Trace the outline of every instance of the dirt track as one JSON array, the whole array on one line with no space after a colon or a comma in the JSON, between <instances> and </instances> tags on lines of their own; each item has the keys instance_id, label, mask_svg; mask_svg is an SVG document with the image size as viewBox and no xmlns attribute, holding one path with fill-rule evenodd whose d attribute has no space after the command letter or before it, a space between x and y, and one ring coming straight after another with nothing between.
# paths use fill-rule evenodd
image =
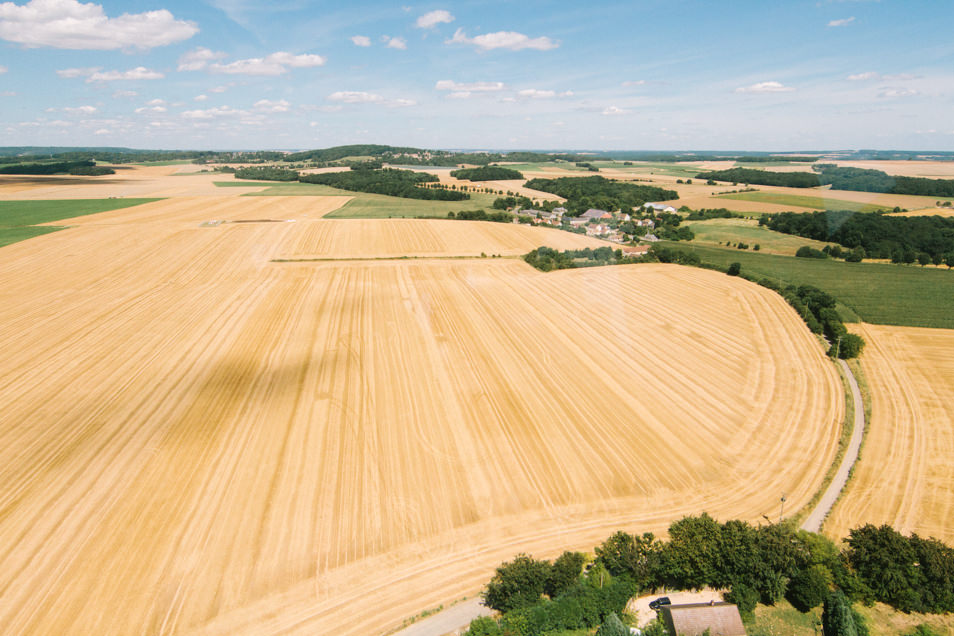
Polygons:
<instances>
[{"instance_id":1,"label":"dirt track","mask_svg":"<svg viewBox=\"0 0 954 636\"><path fill-rule=\"evenodd\" d=\"M848 530L864 523L888 524L905 533L916 532L923 536L934 536L948 543L954 542L954 462L954 421L950 407L954 399L954 331L949 330L863 325L858 330L867 342L861 361L872 395L872 416L868 436L852 480L823 528L832 536L845 536Z\"/></svg>"},{"instance_id":2,"label":"dirt track","mask_svg":"<svg viewBox=\"0 0 954 636\"><path fill-rule=\"evenodd\" d=\"M705 510L718 517L762 518L784 490L794 510L812 497L832 459L843 408L838 376L796 314L775 293L705 270L655 264L541 274L515 259L273 263L272 259L299 254L353 254L355 222L318 219L335 202L232 198L157 203L83 218L73 228L0 249L0 485L0 624L13 634L122 634L381 633L420 611L476 592L500 562L523 550L545 558L566 549L588 549L617 528L660 531L676 517ZM521 227L452 221L380 223L365 236L367 253L397 249L455 256L467 237L433 239L435 226L466 234L486 253L518 251L534 236ZM295 222L198 225L209 216L221 220L294 217ZM329 249L314 247L326 224L343 234ZM536 228L554 239L590 244L584 237Z\"/></svg>"}]
</instances>

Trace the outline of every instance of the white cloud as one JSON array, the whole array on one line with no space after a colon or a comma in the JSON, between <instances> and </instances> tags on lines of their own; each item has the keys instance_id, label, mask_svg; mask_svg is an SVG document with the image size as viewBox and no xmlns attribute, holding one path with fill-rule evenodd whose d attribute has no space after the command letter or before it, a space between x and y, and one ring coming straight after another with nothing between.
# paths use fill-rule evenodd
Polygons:
<instances>
[{"instance_id":1,"label":"white cloud","mask_svg":"<svg viewBox=\"0 0 954 636\"><path fill-rule=\"evenodd\" d=\"M8 72L8 68L5 66L0 65L0 74L4 74L4 73Z\"/></svg>"},{"instance_id":2,"label":"white cloud","mask_svg":"<svg viewBox=\"0 0 954 636\"><path fill-rule=\"evenodd\" d=\"M607 116L616 116L629 114L630 111L614 106L609 106L601 112L602 115Z\"/></svg>"},{"instance_id":3,"label":"white cloud","mask_svg":"<svg viewBox=\"0 0 954 636\"><path fill-rule=\"evenodd\" d=\"M406 50L407 48L406 40L399 37L395 37L383 36L382 41L385 41L387 47L399 50Z\"/></svg>"},{"instance_id":4,"label":"white cloud","mask_svg":"<svg viewBox=\"0 0 954 636\"><path fill-rule=\"evenodd\" d=\"M749 86L736 88L735 93L766 93L789 92L794 91L794 88L785 86L777 81L768 81L764 82L760 82Z\"/></svg>"},{"instance_id":5,"label":"white cloud","mask_svg":"<svg viewBox=\"0 0 954 636\"><path fill-rule=\"evenodd\" d=\"M854 22L856 18L852 16L848 18L831 20L828 24L828 27L840 27L845 26Z\"/></svg>"},{"instance_id":6,"label":"white cloud","mask_svg":"<svg viewBox=\"0 0 954 636\"><path fill-rule=\"evenodd\" d=\"M451 93L446 97L449 99L467 99L473 96L473 93L469 91L456 91Z\"/></svg>"},{"instance_id":7,"label":"white cloud","mask_svg":"<svg viewBox=\"0 0 954 636\"><path fill-rule=\"evenodd\" d=\"M566 91L559 93L553 90L525 89L518 92L519 97L527 99L550 99L558 97L568 97L573 96L573 91Z\"/></svg>"},{"instance_id":8,"label":"white cloud","mask_svg":"<svg viewBox=\"0 0 954 636\"><path fill-rule=\"evenodd\" d=\"M94 132L94 135L103 135L110 134L110 130L103 128L99 129Z\"/></svg>"},{"instance_id":9,"label":"white cloud","mask_svg":"<svg viewBox=\"0 0 954 636\"><path fill-rule=\"evenodd\" d=\"M228 106L216 107L203 110L197 110L185 111L181 114L183 118L194 120L209 120L221 117L230 116L244 115L245 111L234 109Z\"/></svg>"},{"instance_id":10,"label":"white cloud","mask_svg":"<svg viewBox=\"0 0 954 636\"><path fill-rule=\"evenodd\" d=\"M139 94L135 91L129 90L118 90L113 93L112 98L129 98L137 96Z\"/></svg>"},{"instance_id":11,"label":"white cloud","mask_svg":"<svg viewBox=\"0 0 954 636\"><path fill-rule=\"evenodd\" d=\"M149 80L162 79L165 75L160 72L151 70L141 66L125 71L119 71L115 70L102 72L95 72L87 78L86 82L128 80Z\"/></svg>"},{"instance_id":12,"label":"white cloud","mask_svg":"<svg viewBox=\"0 0 954 636\"><path fill-rule=\"evenodd\" d=\"M6 97L10 97L18 95L15 91L11 91L7 90L8 91L4 91L0 92L0 96Z\"/></svg>"},{"instance_id":13,"label":"white cloud","mask_svg":"<svg viewBox=\"0 0 954 636\"><path fill-rule=\"evenodd\" d=\"M194 50L185 53L179 57L177 71L196 71L201 70L207 67L209 63L227 57L224 52L216 52L204 47L199 47Z\"/></svg>"},{"instance_id":14,"label":"white cloud","mask_svg":"<svg viewBox=\"0 0 954 636\"><path fill-rule=\"evenodd\" d=\"M906 81L918 79L921 77L920 76L908 73L884 75L877 72L870 71L862 73L850 75L846 78L850 81L865 81L869 80L886 81Z\"/></svg>"},{"instance_id":15,"label":"white cloud","mask_svg":"<svg viewBox=\"0 0 954 636\"><path fill-rule=\"evenodd\" d=\"M136 108L134 112L138 114L147 113L163 113L168 111L164 106L152 106L150 107L142 107Z\"/></svg>"},{"instance_id":16,"label":"white cloud","mask_svg":"<svg viewBox=\"0 0 954 636\"><path fill-rule=\"evenodd\" d=\"M325 57L311 54L295 55L281 51L269 55L264 58L253 58L238 60L226 64L214 63L207 67L214 72L230 74L263 75L269 76L285 74L289 68L302 68L320 66L326 63Z\"/></svg>"},{"instance_id":17,"label":"white cloud","mask_svg":"<svg viewBox=\"0 0 954 636\"><path fill-rule=\"evenodd\" d=\"M630 81L625 81L620 84L624 87L630 87L641 86L646 84L646 80L628 80Z\"/></svg>"},{"instance_id":18,"label":"white cloud","mask_svg":"<svg viewBox=\"0 0 954 636\"><path fill-rule=\"evenodd\" d=\"M209 92L218 93L224 93L227 89L228 91L229 86L225 85L221 86L219 86L209 89Z\"/></svg>"},{"instance_id":19,"label":"white cloud","mask_svg":"<svg viewBox=\"0 0 954 636\"><path fill-rule=\"evenodd\" d=\"M389 100L378 94L361 91L338 91L326 97L330 101L337 102L343 104L377 104L389 107L407 107L416 105L415 100L401 99Z\"/></svg>"},{"instance_id":20,"label":"white cloud","mask_svg":"<svg viewBox=\"0 0 954 636\"><path fill-rule=\"evenodd\" d=\"M195 23L176 19L168 10L163 9L137 14L126 14L113 18L107 17L101 5L90 3L84 4L74 0L32 0L21 6L8 1L0 4L0 38L25 45L30 48L43 47L90 50L145 49L166 45L190 38L199 31Z\"/></svg>"},{"instance_id":21,"label":"white cloud","mask_svg":"<svg viewBox=\"0 0 954 636\"><path fill-rule=\"evenodd\" d=\"M350 38L354 45L361 47L371 47L371 41L368 36L355 35Z\"/></svg>"},{"instance_id":22,"label":"white cloud","mask_svg":"<svg viewBox=\"0 0 954 636\"><path fill-rule=\"evenodd\" d=\"M477 36L472 38L467 37L463 29L457 29L453 37L444 42L450 44L466 44L473 45L483 50L489 50L501 48L515 51L525 49L532 49L544 51L559 47L558 43L545 36L533 38L519 32L501 31Z\"/></svg>"},{"instance_id":23,"label":"white cloud","mask_svg":"<svg viewBox=\"0 0 954 636\"><path fill-rule=\"evenodd\" d=\"M255 109L261 112L269 112L274 113L285 112L289 111L290 103L283 99L277 101L273 101L265 99L261 99L254 104Z\"/></svg>"},{"instance_id":24,"label":"white cloud","mask_svg":"<svg viewBox=\"0 0 954 636\"><path fill-rule=\"evenodd\" d=\"M850 81L863 81L875 79L880 79L880 74L875 72L864 72L857 74L850 75L846 78Z\"/></svg>"},{"instance_id":25,"label":"white cloud","mask_svg":"<svg viewBox=\"0 0 954 636\"><path fill-rule=\"evenodd\" d=\"M86 67L82 68L71 68L59 70L56 71L57 75L62 78L68 78L87 77L100 70L102 67Z\"/></svg>"},{"instance_id":26,"label":"white cloud","mask_svg":"<svg viewBox=\"0 0 954 636\"><path fill-rule=\"evenodd\" d=\"M913 96L919 94L918 90L907 88L884 88L878 93L878 97L883 98L896 98Z\"/></svg>"},{"instance_id":27,"label":"white cloud","mask_svg":"<svg viewBox=\"0 0 954 636\"><path fill-rule=\"evenodd\" d=\"M161 106L166 104L165 100L156 98L149 101L147 103L148 106Z\"/></svg>"},{"instance_id":28,"label":"white cloud","mask_svg":"<svg viewBox=\"0 0 954 636\"><path fill-rule=\"evenodd\" d=\"M337 102L353 104L356 103L380 103L384 102L384 98L380 95L361 91L337 91L328 96L328 100Z\"/></svg>"},{"instance_id":29,"label":"white cloud","mask_svg":"<svg viewBox=\"0 0 954 636\"><path fill-rule=\"evenodd\" d=\"M435 90L442 90L460 92L494 92L503 90L506 85L502 82L482 82L460 83L450 80L439 80L435 86Z\"/></svg>"},{"instance_id":30,"label":"white cloud","mask_svg":"<svg viewBox=\"0 0 954 636\"><path fill-rule=\"evenodd\" d=\"M434 10L423 15L417 18L416 25L419 28L423 28L427 29L432 28L442 23L449 23L454 20L454 16L449 12L445 10Z\"/></svg>"},{"instance_id":31,"label":"white cloud","mask_svg":"<svg viewBox=\"0 0 954 636\"><path fill-rule=\"evenodd\" d=\"M209 98L205 94L201 94L194 97L194 101L198 101L199 102L205 101Z\"/></svg>"},{"instance_id":32,"label":"white cloud","mask_svg":"<svg viewBox=\"0 0 954 636\"><path fill-rule=\"evenodd\" d=\"M98 111L96 107L88 105L76 107L64 107L62 110L65 112L77 113L86 114L92 114Z\"/></svg>"}]
</instances>

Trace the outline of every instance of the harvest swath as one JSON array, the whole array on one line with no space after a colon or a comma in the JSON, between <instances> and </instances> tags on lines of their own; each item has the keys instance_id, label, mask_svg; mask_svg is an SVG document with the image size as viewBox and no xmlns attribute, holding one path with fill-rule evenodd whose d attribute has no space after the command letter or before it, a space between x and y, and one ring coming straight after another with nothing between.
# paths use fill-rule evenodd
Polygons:
<instances>
[{"instance_id":1,"label":"harvest swath","mask_svg":"<svg viewBox=\"0 0 954 636\"><path fill-rule=\"evenodd\" d=\"M524 251L529 244L593 246L593 240L556 230L454 221L331 221L320 217L343 203L343 197L235 197L222 187L217 197L178 198L71 220L73 228L0 249L0 550L0 626L14 634L372 634L385 632L423 609L476 593L500 562L523 550L546 557L568 548L588 549L617 528L662 531L674 517L700 512L755 521L775 512L783 491L793 512L812 498L833 458L844 408L840 381L818 342L781 298L766 289L714 272L668 265L638 265L540 274L518 259L435 258ZM273 262L284 257L370 257L399 253L431 256L426 260Z\"/></svg>"},{"instance_id":2,"label":"harvest swath","mask_svg":"<svg viewBox=\"0 0 954 636\"><path fill-rule=\"evenodd\" d=\"M954 459L954 419L950 407L954 399L954 331L948 330L859 325L858 329L868 343L860 361L871 391L872 419L860 460L851 482L825 525L825 531L835 536L841 536L860 523L889 524L903 532L936 537L950 544L954 539Z\"/></svg>"}]
</instances>

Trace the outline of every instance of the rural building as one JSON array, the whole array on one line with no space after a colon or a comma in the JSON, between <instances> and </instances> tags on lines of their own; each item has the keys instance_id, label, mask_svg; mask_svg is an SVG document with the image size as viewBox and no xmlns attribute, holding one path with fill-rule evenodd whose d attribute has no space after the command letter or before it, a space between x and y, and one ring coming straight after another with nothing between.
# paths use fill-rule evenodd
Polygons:
<instances>
[{"instance_id":1,"label":"rural building","mask_svg":"<svg viewBox=\"0 0 954 636\"><path fill-rule=\"evenodd\" d=\"M562 207L557 207L553 209L553 213L559 216L564 216L567 212L566 208Z\"/></svg>"},{"instance_id":2,"label":"rural building","mask_svg":"<svg viewBox=\"0 0 954 636\"><path fill-rule=\"evenodd\" d=\"M653 234L647 234L644 236L638 238L642 241L651 242L657 242L661 240L655 235Z\"/></svg>"},{"instance_id":3,"label":"rural building","mask_svg":"<svg viewBox=\"0 0 954 636\"><path fill-rule=\"evenodd\" d=\"M646 209L651 209L655 211L660 213L675 214L677 211L673 206L665 204L659 203L645 203L643 207Z\"/></svg>"},{"instance_id":4,"label":"rural building","mask_svg":"<svg viewBox=\"0 0 954 636\"><path fill-rule=\"evenodd\" d=\"M621 248L624 255L627 256L639 257L644 256L649 253L651 248L647 245L639 245L635 246L625 246Z\"/></svg>"},{"instance_id":5,"label":"rural building","mask_svg":"<svg viewBox=\"0 0 954 636\"><path fill-rule=\"evenodd\" d=\"M613 219L612 214L606 211L597 209L593 209L589 209L581 215L581 218L592 219Z\"/></svg>"},{"instance_id":6,"label":"rural building","mask_svg":"<svg viewBox=\"0 0 954 636\"><path fill-rule=\"evenodd\" d=\"M651 219L639 219L634 222L637 227L645 227L654 228L655 222Z\"/></svg>"},{"instance_id":7,"label":"rural building","mask_svg":"<svg viewBox=\"0 0 954 636\"><path fill-rule=\"evenodd\" d=\"M722 602L700 603L662 606L663 621L672 636L701 636L707 633L711 636L747 636L737 606L733 604Z\"/></svg>"},{"instance_id":8,"label":"rural building","mask_svg":"<svg viewBox=\"0 0 954 636\"><path fill-rule=\"evenodd\" d=\"M580 217L570 219L570 225L575 228L583 226L587 224L591 219Z\"/></svg>"}]
</instances>

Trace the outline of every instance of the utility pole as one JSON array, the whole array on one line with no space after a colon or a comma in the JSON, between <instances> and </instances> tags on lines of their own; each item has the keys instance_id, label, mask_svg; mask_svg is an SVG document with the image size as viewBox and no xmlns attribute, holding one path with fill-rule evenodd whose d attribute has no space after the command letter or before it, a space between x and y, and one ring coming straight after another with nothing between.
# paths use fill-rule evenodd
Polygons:
<instances>
[{"instance_id":1,"label":"utility pole","mask_svg":"<svg viewBox=\"0 0 954 636\"><path fill-rule=\"evenodd\" d=\"M781 524L783 516L784 508L784 504L786 501L786 497L784 493L783 493L781 497L781 502L779 520L779 524Z\"/></svg>"},{"instance_id":2,"label":"utility pole","mask_svg":"<svg viewBox=\"0 0 954 636\"><path fill-rule=\"evenodd\" d=\"M836 345L836 352L835 357L836 361L839 357L840 349L840 342L842 338L843 337L839 335L837 338Z\"/></svg>"}]
</instances>

